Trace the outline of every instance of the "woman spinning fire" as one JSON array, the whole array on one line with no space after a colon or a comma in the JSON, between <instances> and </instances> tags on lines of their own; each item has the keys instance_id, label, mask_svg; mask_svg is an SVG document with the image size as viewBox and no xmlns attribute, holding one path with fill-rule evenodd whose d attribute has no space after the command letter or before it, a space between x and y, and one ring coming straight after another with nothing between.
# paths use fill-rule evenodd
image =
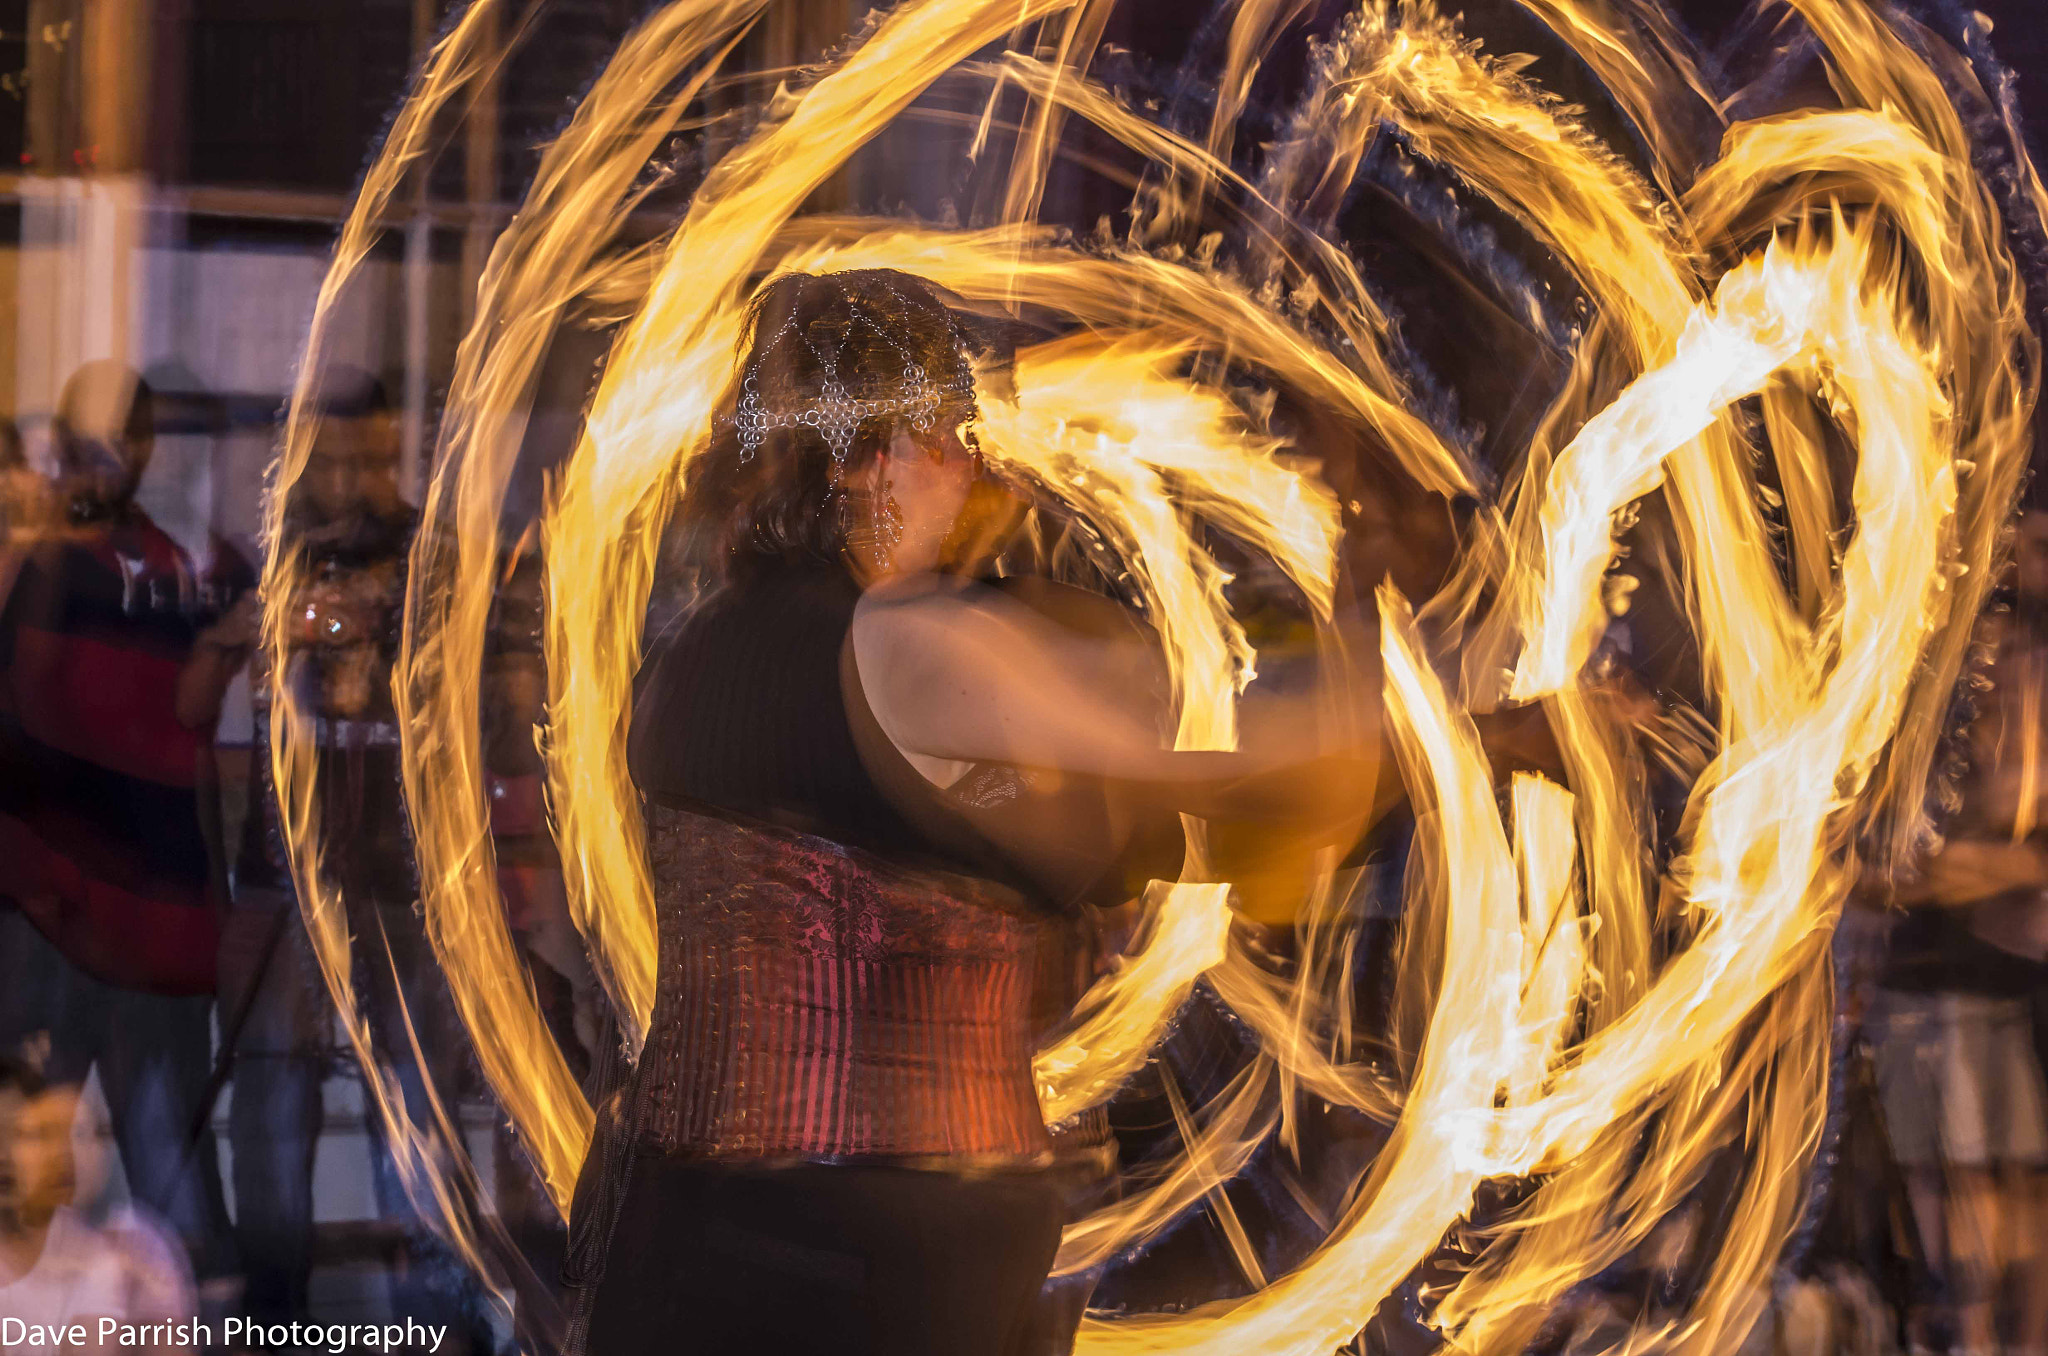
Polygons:
<instances>
[{"instance_id":1,"label":"woman spinning fire","mask_svg":"<svg viewBox=\"0 0 2048 1356\"><path fill-rule=\"evenodd\" d=\"M573 1269L586 1287L588 1350L600 1356L667 1351L685 1330L703 1351L996 1355L1027 1350L1032 1309L1060 1239L1064 1198L1031 1078L1035 980L1058 920L1144 819L1162 810L1245 815L1301 805L1306 784L1349 806L1371 790L1369 759L1313 756L1312 734L1276 734L1254 752L1163 752L1147 662L1128 636L1088 635L970 577L962 516L977 485L973 354L962 317L918 278L876 270L775 279L756 301L736 399L694 469L678 512L700 601L668 635L652 641L640 675L629 748L644 806L659 918L659 985L647 1045L630 1084L607 1103L577 1191Z\"/></svg>"}]
</instances>

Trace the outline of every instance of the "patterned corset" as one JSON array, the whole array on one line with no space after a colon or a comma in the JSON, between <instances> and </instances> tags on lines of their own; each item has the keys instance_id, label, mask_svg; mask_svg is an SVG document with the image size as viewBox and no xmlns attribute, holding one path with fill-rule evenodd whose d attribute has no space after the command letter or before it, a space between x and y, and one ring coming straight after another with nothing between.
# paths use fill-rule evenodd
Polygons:
<instances>
[{"instance_id":1,"label":"patterned corset","mask_svg":"<svg viewBox=\"0 0 2048 1356\"><path fill-rule=\"evenodd\" d=\"M837 1159L851 1156L1034 1158L1051 1149L1031 1084L1033 980L1041 926L1005 886L961 875L899 867L817 837L651 804L646 815L658 913L660 970L648 1041L637 1071L632 1137L645 1149L696 1157Z\"/></svg>"}]
</instances>

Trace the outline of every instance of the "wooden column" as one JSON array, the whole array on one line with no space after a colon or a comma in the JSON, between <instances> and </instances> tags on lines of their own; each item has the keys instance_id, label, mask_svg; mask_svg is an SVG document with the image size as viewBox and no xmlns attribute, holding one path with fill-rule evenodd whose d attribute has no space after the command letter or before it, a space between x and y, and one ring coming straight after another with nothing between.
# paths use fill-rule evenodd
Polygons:
<instances>
[{"instance_id":1,"label":"wooden column","mask_svg":"<svg viewBox=\"0 0 2048 1356\"><path fill-rule=\"evenodd\" d=\"M31 0L28 6L24 148L29 162L23 167L35 173L62 173L72 168L73 152L79 142L78 89L82 36L81 0Z\"/></svg>"},{"instance_id":2,"label":"wooden column","mask_svg":"<svg viewBox=\"0 0 2048 1356\"><path fill-rule=\"evenodd\" d=\"M776 79L783 79L794 68L815 62L827 51L843 43L851 28L855 8L850 0L772 0L761 24L757 63L760 69L777 72ZM850 171L842 170L814 193L810 204L821 211L837 211L849 206L853 198ZM770 87L764 86L759 93L765 95Z\"/></svg>"},{"instance_id":3,"label":"wooden column","mask_svg":"<svg viewBox=\"0 0 2048 1356\"><path fill-rule=\"evenodd\" d=\"M414 504L422 500L431 458L429 433L433 226L427 173L415 170L411 185L412 215L407 225L402 270L405 312L403 418L400 473L402 492ZM412 14L412 65L417 70L436 34L440 7L436 0L414 0Z\"/></svg>"},{"instance_id":4,"label":"wooden column","mask_svg":"<svg viewBox=\"0 0 2048 1356\"><path fill-rule=\"evenodd\" d=\"M153 6L146 0L82 0L82 90L81 169L107 174L136 174L146 170L154 99Z\"/></svg>"},{"instance_id":5,"label":"wooden column","mask_svg":"<svg viewBox=\"0 0 2048 1356\"><path fill-rule=\"evenodd\" d=\"M28 143L33 172L22 179L22 280L16 308L16 396L23 413L48 412L69 374L84 362L101 358L135 361L136 323L154 193L150 159L153 145L155 5L149 0L34 0L30 9Z\"/></svg>"},{"instance_id":6,"label":"wooden column","mask_svg":"<svg viewBox=\"0 0 2048 1356\"><path fill-rule=\"evenodd\" d=\"M475 316L476 290L499 226L500 80L498 10L488 10L480 38L490 56L474 101L468 107L464 145L465 197L468 213L462 252L462 315L465 326Z\"/></svg>"}]
</instances>

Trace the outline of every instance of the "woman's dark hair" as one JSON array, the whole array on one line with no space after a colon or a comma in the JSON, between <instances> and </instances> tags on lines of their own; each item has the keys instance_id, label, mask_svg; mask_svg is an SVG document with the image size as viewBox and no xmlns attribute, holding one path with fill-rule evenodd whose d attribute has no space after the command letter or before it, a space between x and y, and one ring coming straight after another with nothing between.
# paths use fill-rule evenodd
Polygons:
<instances>
[{"instance_id":1,"label":"woman's dark hair","mask_svg":"<svg viewBox=\"0 0 2048 1356\"><path fill-rule=\"evenodd\" d=\"M706 448L688 464L681 498L671 526L672 562L697 592L773 563L839 559L855 514L848 507L845 477L885 451L899 427L919 432L900 407L911 392L930 389L946 393L946 401L926 431L934 436L973 418L971 352L986 347L982 333L930 283L900 271L873 269L819 275L791 274L772 279L753 303L743 334L740 362ZM822 422L794 422L793 415L818 408L834 385L846 400L885 407L857 415L842 449L831 444ZM736 416L743 389L752 389L766 423L751 446Z\"/></svg>"}]
</instances>

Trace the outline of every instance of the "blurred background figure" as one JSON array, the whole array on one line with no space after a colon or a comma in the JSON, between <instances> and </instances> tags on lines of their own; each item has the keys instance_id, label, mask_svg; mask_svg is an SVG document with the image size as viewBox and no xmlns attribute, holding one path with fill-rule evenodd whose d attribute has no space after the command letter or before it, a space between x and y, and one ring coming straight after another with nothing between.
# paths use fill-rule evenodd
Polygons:
<instances>
[{"instance_id":1,"label":"blurred background figure","mask_svg":"<svg viewBox=\"0 0 2048 1356\"><path fill-rule=\"evenodd\" d=\"M231 1274L232 1252L204 1092L210 1061L210 1020L221 899L199 800L214 783L208 706L209 651L235 642L236 621L209 617L189 556L134 501L154 444L152 392L132 371L110 361L82 367L67 384L52 426L58 523L26 548L0 621L10 771L0 792L0 957L0 1044L46 1033L51 1078L74 1084L96 1070L112 1115L127 1179L137 1202L169 1219L192 1251L201 1279Z\"/></svg>"},{"instance_id":2,"label":"blurred background figure","mask_svg":"<svg viewBox=\"0 0 2048 1356\"><path fill-rule=\"evenodd\" d=\"M1993 657L1990 694L1968 732L1972 767L1962 816L1901 902L1873 1014L1878 1078L1895 1149L1908 1177L1917 1223L1939 1285L1920 1307L1918 1340L1968 1351L2048 1352L2048 1092L2036 1033L2048 975L2048 858L2042 831L2048 816L2048 738L2043 729L2044 699L2048 699L2048 513L2034 511L2020 522L2013 569L2014 607L1984 620Z\"/></svg>"},{"instance_id":3,"label":"blurred background figure","mask_svg":"<svg viewBox=\"0 0 2048 1356\"><path fill-rule=\"evenodd\" d=\"M244 1307L259 1322L285 1322L306 1317L314 1244L313 1170L325 1110L322 1086L330 1057L330 1002L308 942L286 859L270 772L268 665L252 667L255 713L250 793L235 856L233 905L228 914L220 954L222 1009L228 1016L224 1037L233 1077L229 1122L238 1241L244 1261ZM333 745L331 716L340 705L359 714L368 704L381 618L371 597L368 608L341 603L352 568L364 556L386 567L403 550L409 523L381 533L364 488L378 468L382 389L361 373L352 373L331 388L308 471L287 511L295 538L320 560L319 600L305 599L304 649L287 658L322 718L323 749ZM253 606L242 647L219 655L222 665L238 667L248 659L256 632ZM345 675L343 701L328 702L324 668L330 658ZM360 774L349 807L360 818ZM383 838L364 845L391 850L389 825ZM242 572L253 580L256 565L245 561Z\"/></svg>"},{"instance_id":4,"label":"blurred background figure","mask_svg":"<svg viewBox=\"0 0 2048 1356\"><path fill-rule=\"evenodd\" d=\"M94 1161L90 1135L81 1147L81 1100L78 1084L47 1081L30 1061L0 1057L0 1316L46 1327L85 1323L90 1337L97 1338L96 1320L113 1319L125 1324L176 1324L197 1317L191 1275L176 1241L133 1208L95 1209L105 1170ZM9 1354L55 1349L33 1342L0 1347ZM141 1349L167 1352L183 1348L157 1342Z\"/></svg>"},{"instance_id":5,"label":"blurred background figure","mask_svg":"<svg viewBox=\"0 0 2048 1356\"><path fill-rule=\"evenodd\" d=\"M516 549L509 558L492 619L484 679L484 759L492 836L508 923L533 976L545 1016L579 1076L587 1080L603 1042L615 1039L608 1008L569 910L561 863L547 820L544 786L545 768L535 733L545 717L546 675L542 652L544 575L538 553Z\"/></svg>"},{"instance_id":6,"label":"blurred background figure","mask_svg":"<svg viewBox=\"0 0 2048 1356\"><path fill-rule=\"evenodd\" d=\"M222 997L234 1073L230 1115L237 1226L248 1278L246 1304L254 1316L277 1322L307 1315L314 1250L313 1171L326 1116L323 1086L333 1052L332 1005L312 953L286 856L269 756L273 675L290 686L297 709L311 721L319 768L319 815L349 850L324 863L328 885L347 903L349 931L359 947L354 972L358 1000L396 1074L414 1123L438 1134L436 1103L452 1117L468 1084L466 1044L414 904L418 896L400 784L399 739L391 692L409 551L418 516L398 491L398 425L384 384L358 369L339 368L324 374L314 404L320 420L308 465L284 509L283 548L298 558L289 651L252 669L254 721L250 795L235 860L235 899L222 949ZM391 1312L466 1328L477 1318L475 1285L418 1220L372 1116L374 1192L385 1221L408 1222L391 1283ZM238 665L247 646L227 657Z\"/></svg>"}]
</instances>

